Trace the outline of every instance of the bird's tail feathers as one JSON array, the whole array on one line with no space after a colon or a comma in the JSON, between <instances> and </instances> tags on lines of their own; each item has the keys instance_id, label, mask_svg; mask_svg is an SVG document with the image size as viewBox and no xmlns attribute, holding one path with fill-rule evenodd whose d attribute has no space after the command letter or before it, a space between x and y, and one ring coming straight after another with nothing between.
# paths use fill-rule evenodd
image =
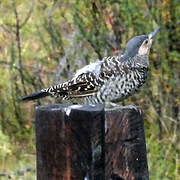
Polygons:
<instances>
[{"instance_id":1,"label":"bird's tail feathers","mask_svg":"<svg viewBox=\"0 0 180 180\"><path fill-rule=\"evenodd\" d=\"M28 101L37 99L45 97L51 95L47 92L43 91L38 91L34 93L24 97L19 100L22 101Z\"/></svg>"}]
</instances>

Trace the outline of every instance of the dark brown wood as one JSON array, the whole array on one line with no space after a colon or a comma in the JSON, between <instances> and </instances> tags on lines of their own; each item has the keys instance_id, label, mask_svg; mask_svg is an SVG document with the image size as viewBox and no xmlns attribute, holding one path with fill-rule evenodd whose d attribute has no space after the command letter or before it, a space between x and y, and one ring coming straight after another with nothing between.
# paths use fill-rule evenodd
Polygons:
<instances>
[{"instance_id":1,"label":"dark brown wood","mask_svg":"<svg viewBox=\"0 0 180 180\"><path fill-rule=\"evenodd\" d=\"M147 180L149 179L146 153L146 149L144 129L143 119L140 111L138 107L132 106L127 106L123 107L119 107L113 110L106 110L106 125L107 127L105 140L106 144L106 152L105 156L106 160L106 166L105 170L106 176L106 180L110 180L110 175L113 180Z\"/></svg>"},{"instance_id":2,"label":"dark brown wood","mask_svg":"<svg viewBox=\"0 0 180 180\"><path fill-rule=\"evenodd\" d=\"M104 153L104 107L99 105L97 106L63 105L51 105L49 106L41 106L36 109L36 136L37 158L37 180L91 180L89 179L98 180L104 180L104 170L105 166Z\"/></svg>"},{"instance_id":3,"label":"dark brown wood","mask_svg":"<svg viewBox=\"0 0 180 180\"><path fill-rule=\"evenodd\" d=\"M119 107L112 110L107 110L104 112L103 106L73 105L69 105L57 105L41 106L36 109L36 136L37 158L37 180L148 180L148 171L143 120L139 108L131 106Z\"/></svg>"}]
</instances>

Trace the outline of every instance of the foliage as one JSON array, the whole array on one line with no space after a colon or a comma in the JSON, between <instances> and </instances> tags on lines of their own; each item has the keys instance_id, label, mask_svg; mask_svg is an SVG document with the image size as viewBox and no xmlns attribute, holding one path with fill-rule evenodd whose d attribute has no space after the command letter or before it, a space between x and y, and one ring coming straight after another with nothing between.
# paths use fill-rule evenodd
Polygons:
<instances>
[{"instance_id":1,"label":"foliage","mask_svg":"<svg viewBox=\"0 0 180 180\"><path fill-rule=\"evenodd\" d=\"M179 26L180 8L178 5L178 0L166 0L162 1L146 0L129 1L117 0L111 0L107 1L103 0L86 0L82 1L76 0L71 1L59 0L34 1L12 0L10 1L0 1L0 94L1 92L0 101L0 148L5 147L7 149L0 152L0 161L7 162L13 157L17 157L14 163L21 164L23 155L19 151L24 147L23 153L28 154L34 154L34 112L33 108L37 105L53 102L55 100L47 99L36 102L23 104L18 102L17 99L22 96L55 83L61 82L71 77L75 70L94 60L110 55L117 55L122 53L126 43L132 36L150 32L156 28L161 26L161 30L154 43L150 56L150 60L151 70L148 81L139 94L131 97L123 103L128 104L132 103L138 105L143 109L145 116L146 134L150 173L151 179L179 179L178 172L180 168L180 160L178 156L180 144L178 131L180 120L180 65L179 61L180 55L180 37ZM9 165L4 166L2 162L1 171L7 170L12 170ZM22 164L17 167L22 168Z\"/></svg>"},{"instance_id":2,"label":"foliage","mask_svg":"<svg viewBox=\"0 0 180 180\"><path fill-rule=\"evenodd\" d=\"M9 138L7 135L3 134L1 130L0 131L0 158L2 158L2 159L8 155L12 153L11 152Z\"/></svg>"}]
</instances>

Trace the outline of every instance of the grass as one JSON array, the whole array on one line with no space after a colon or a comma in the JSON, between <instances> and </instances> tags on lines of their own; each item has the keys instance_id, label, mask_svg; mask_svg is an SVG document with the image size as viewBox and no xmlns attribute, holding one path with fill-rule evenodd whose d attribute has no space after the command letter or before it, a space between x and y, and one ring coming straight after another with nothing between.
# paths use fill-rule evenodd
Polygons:
<instances>
[{"instance_id":1,"label":"grass","mask_svg":"<svg viewBox=\"0 0 180 180\"><path fill-rule=\"evenodd\" d=\"M149 170L150 180L176 180L180 179L180 163L179 158L178 156L179 152L176 140L172 140L174 139L173 135L165 135L161 138L158 137L157 132L157 125L155 124L148 129L146 131L146 140L147 154Z\"/></svg>"},{"instance_id":2,"label":"grass","mask_svg":"<svg viewBox=\"0 0 180 180\"><path fill-rule=\"evenodd\" d=\"M24 152L20 154L14 154L10 156L9 156L2 161L1 162L0 170L1 174L5 174L2 176L0 176L0 180L5 180L9 179L14 180L35 180L35 163L36 159L35 155L25 154L25 152Z\"/></svg>"}]
</instances>

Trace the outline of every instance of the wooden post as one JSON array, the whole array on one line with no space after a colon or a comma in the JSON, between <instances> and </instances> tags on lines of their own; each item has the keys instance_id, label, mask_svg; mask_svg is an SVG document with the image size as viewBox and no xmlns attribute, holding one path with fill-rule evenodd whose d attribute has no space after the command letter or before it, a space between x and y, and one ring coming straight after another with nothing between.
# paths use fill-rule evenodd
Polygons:
<instances>
[{"instance_id":1,"label":"wooden post","mask_svg":"<svg viewBox=\"0 0 180 180\"><path fill-rule=\"evenodd\" d=\"M104 157L104 110L103 106L92 106L70 105L50 105L48 106L41 106L36 109L36 136L37 158L37 180L91 180L89 179L98 180L104 180L104 176L105 174L104 169L105 167L103 163L105 162Z\"/></svg>"},{"instance_id":2,"label":"wooden post","mask_svg":"<svg viewBox=\"0 0 180 180\"><path fill-rule=\"evenodd\" d=\"M82 105L52 105L48 106L41 106L36 109L36 136L37 158L37 180L148 180L148 171L146 154L146 150L144 130L142 115L137 107L127 106L118 108L104 112L103 106L98 105L94 106Z\"/></svg>"},{"instance_id":3,"label":"wooden post","mask_svg":"<svg viewBox=\"0 0 180 180\"><path fill-rule=\"evenodd\" d=\"M105 170L106 176L106 180L110 180L110 176L114 180L147 180L149 179L147 162L145 138L143 121L141 113L138 107L132 106L127 106L123 107L119 107L115 109L106 111L106 117L107 131L105 139L106 145L106 152L105 156L106 160L106 166Z\"/></svg>"}]
</instances>

